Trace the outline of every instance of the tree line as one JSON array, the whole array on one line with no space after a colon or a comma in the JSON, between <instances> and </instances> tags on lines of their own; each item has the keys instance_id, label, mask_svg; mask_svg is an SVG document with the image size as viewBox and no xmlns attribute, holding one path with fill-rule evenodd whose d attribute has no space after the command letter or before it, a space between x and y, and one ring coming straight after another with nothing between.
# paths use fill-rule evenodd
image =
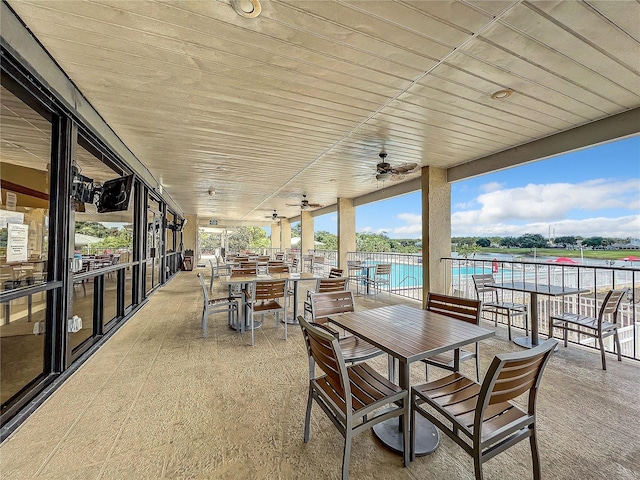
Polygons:
<instances>
[{"instance_id":1,"label":"tree line","mask_svg":"<svg viewBox=\"0 0 640 480\"><path fill-rule=\"evenodd\" d=\"M460 245L476 245L481 247L485 247L497 246L509 248L547 248L551 246L566 248L576 247L580 245L591 248L605 247L617 243L628 243L630 239L612 238L597 236L589 237L585 238L580 236L562 236L554 238L551 242L539 234L532 234L528 233L517 237L510 236L504 237L453 237L451 242Z\"/></svg>"}]
</instances>

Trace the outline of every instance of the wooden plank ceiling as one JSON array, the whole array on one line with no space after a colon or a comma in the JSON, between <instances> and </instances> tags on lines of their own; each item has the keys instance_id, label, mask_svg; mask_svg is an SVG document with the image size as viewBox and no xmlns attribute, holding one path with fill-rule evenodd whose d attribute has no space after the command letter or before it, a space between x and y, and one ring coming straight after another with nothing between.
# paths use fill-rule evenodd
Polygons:
<instances>
[{"instance_id":1,"label":"wooden plank ceiling","mask_svg":"<svg viewBox=\"0 0 640 480\"><path fill-rule=\"evenodd\" d=\"M262 13L255 19L238 15L228 0L173 1L69 0L9 0L10 5L132 152L145 164L186 213L209 218L259 221L274 210L289 217L299 214L297 204L305 193L313 204L332 205L338 197L356 197L383 187L375 178L379 151L385 150L392 165L414 162L420 166L451 167L640 106L640 5L634 1L341 1L317 0L261 1ZM502 89L514 90L509 98L493 101L491 94ZM400 182L415 178L420 172L393 180Z\"/></svg>"}]
</instances>

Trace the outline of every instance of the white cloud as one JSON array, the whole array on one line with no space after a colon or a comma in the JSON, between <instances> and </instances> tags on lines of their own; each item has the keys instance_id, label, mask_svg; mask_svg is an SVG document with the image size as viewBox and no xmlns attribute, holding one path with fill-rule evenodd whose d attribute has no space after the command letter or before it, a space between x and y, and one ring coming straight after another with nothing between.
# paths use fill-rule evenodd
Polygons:
<instances>
[{"instance_id":1,"label":"white cloud","mask_svg":"<svg viewBox=\"0 0 640 480\"><path fill-rule=\"evenodd\" d=\"M598 217L577 220L571 219L566 219L554 222L536 222L520 224L495 223L461 222L452 218L452 236L519 236L526 233L537 233L547 237L550 227L555 236L575 235L586 237L598 235L608 237L625 238L629 237L636 238L640 237L640 215L632 215L614 218Z\"/></svg>"},{"instance_id":2,"label":"white cloud","mask_svg":"<svg viewBox=\"0 0 640 480\"><path fill-rule=\"evenodd\" d=\"M453 213L452 224L470 225L475 224L497 224L515 221L553 222L563 220L571 210L598 211L609 208L627 209L633 211L632 206L639 202L640 186L637 179L618 182L607 182L603 180L594 180L577 184L564 183L546 184L530 184L524 187L492 191L478 196L479 209Z\"/></svg>"},{"instance_id":3,"label":"white cloud","mask_svg":"<svg viewBox=\"0 0 640 480\"><path fill-rule=\"evenodd\" d=\"M499 190L505 185L498 182L490 182L480 186L480 190L487 193Z\"/></svg>"},{"instance_id":4,"label":"white cloud","mask_svg":"<svg viewBox=\"0 0 640 480\"><path fill-rule=\"evenodd\" d=\"M492 190L500 185L494 182L483 186L486 192L466 204L468 209L471 205L480 207L452 213L452 236L519 236L526 233L538 233L546 237L550 227L557 237L566 235L620 237L640 237L640 185L638 178L625 181L611 182L603 180L594 180L577 184L564 183L529 185L519 188ZM379 233L386 232L392 238L420 238L422 233L422 221L420 213L400 213L395 217L404 224L394 228L377 229L366 227L360 231ZM629 211L631 215L619 215L613 218L602 216L602 210L607 208ZM577 210L593 212L592 218L578 219L567 218L570 213Z\"/></svg>"}]
</instances>

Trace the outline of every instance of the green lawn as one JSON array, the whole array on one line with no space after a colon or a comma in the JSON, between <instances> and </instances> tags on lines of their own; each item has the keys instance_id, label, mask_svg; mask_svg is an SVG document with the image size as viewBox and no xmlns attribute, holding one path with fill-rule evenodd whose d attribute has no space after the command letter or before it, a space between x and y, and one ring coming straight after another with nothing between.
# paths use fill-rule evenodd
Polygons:
<instances>
[{"instance_id":1,"label":"green lawn","mask_svg":"<svg viewBox=\"0 0 640 480\"><path fill-rule=\"evenodd\" d=\"M607 260L619 260L622 258L630 256L640 257L640 249L636 250L584 250L583 253L584 258ZM581 258L581 254L580 250L553 249L545 248L543 249L536 249L536 256L568 257L573 258ZM533 252L531 249L519 248L482 248L480 253L497 253L515 255L522 255L528 257L533 257Z\"/></svg>"}]
</instances>

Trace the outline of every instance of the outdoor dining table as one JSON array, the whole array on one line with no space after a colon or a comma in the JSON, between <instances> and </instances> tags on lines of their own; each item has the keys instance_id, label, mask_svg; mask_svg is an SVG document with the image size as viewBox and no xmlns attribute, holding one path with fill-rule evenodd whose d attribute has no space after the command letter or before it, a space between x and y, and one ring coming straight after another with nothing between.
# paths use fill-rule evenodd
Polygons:
<instances>
[{"instance_id":1,"label":"outdoor dining table","mask_svg":"<svg viewBox=\"0 0 640 480\"><path fill-rule=\"evenodd\" d=\"M287 317L282 321L286 321L290 325L298 325L298 286L300 281L316 280L323 277L319 275L309 272L295 273L291 272L289 273L273 273L268 275L273 279L286 279L288 282L293 284L293 314L291 317Z\"/></svg>"},{"instance_id":2,"label":"outdoor dining table","mask_svg":"<svg viewBox=\"0 0 640 480\"><path fill-rule=\"evenodd\" d=\"M298 285L300 281L311 280L315 280L322 277L315 274L307 272L301 273L278 273L251 275L230 276L230 275L220 276L221 284L229 286L229 294L230 296L233 284L240 285L244 288L249 284L261 280L280 280L284 279L293 284L293 317L286 317L287 324L298 324L297 318L298 312ZM250 320L247 314L248 312L246 308L243 308L244 329L241 325L231 323L231 327L237 330L245 330L250 329ZM254 321L254 329L258 328L263 324L258 321ZM244 304L244 298L242 303Z\"/></svg>"},{"instance_id":3,"label":"outdoor dining table","mask_svg":"<svg viewBox=\"0 0 640 480\"><path fill-rule=\"evenodd\" d=\"M494 331L433 312L400 304L338 315L329 317L329 321L372 344L399 361L399 386L410 391L410 364L485 339L494 336ZM439 441L439 433L436 427L419 414L416 418L416 428L415 449L418 456L429 454L437 448ZM382 443L398 453L403 453L402 433L399 419L393 418L374 426L373 431Z\"/></svg>"},{"instance_id":4,"label":"outdoor dining table","mask_svg":"<svg viewBox=\"0 0 640 480\"><path fill-rule=\"evenodd\" d=\"M537 295L556 296L561 296L587 293L589 289L583 289L568 287L548 285L542 285L532 282L505 282L503 283L486 284L488 286L506 290L526 292L530 294L530 310L531 332L531 337L526 336L514 338L513 342L524 348L533 348L539 344L539 331L538 302Z\"/></svg>"}]
</instances>

